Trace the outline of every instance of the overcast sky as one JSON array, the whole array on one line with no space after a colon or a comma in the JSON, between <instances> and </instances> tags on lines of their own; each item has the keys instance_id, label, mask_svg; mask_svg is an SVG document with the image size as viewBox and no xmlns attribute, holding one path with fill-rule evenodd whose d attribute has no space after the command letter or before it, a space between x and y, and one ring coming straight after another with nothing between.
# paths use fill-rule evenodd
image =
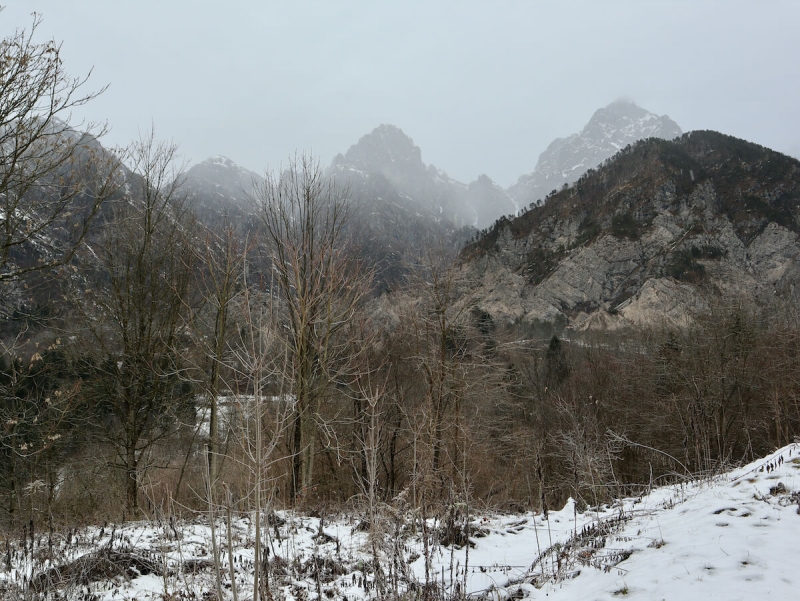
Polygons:
<instances>
[{"instance_id":1,"label":"overcast sky","mask_svg":"<svg viewBox=\"0 0 800 601\"><path fill-rule=\"evenodd\" d=\"M80 117L107 120L112 129L104 143L123 145L154 124L158 136L176 141L190 164L219 153L256 172L277 168L295 151L313 151L325 164L379 124L392 123L403 129L422 150L423 160L468 183L484 172L505 187L535 166L539 154L553 139L578 131L597 109L623 96L658 114L669 114L684 130L713 129L800 155L800 2L794 0L552 1L382 1L143 0L0 0L0 36L30 26L32 10L44 15L38 38L63 41L63 60L69 73L78 76L93 68L93 86L111 85Z\"/></svg>"}]
</instances>

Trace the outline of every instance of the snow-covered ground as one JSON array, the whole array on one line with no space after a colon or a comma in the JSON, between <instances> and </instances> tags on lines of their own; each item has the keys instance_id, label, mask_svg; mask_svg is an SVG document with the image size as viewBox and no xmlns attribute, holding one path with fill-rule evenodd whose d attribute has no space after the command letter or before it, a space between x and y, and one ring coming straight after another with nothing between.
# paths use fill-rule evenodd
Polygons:
<instances>
[{"instance_id":1,"label":"snow-covered ground","mask_svg":"<svg viewBox=\"0 0 800 601\"><path fill-rule=\"evenodd\" d=\"M423 530L420 515L386 508L381 522L383 534L373 543L357 517L315 518L287 512L272 513L264 540L269 550L269 583L272 599L333 599L353 601L394 596L395 591L421 594L426 578L444 598L462 595L492 599L546 598L559 600L631 598L644 599L796 599L800 577L800 445L792 444L759 461L718 477L655 489L643 497L626 499L594 511L577 512L573 502L545 518L541 515L467 515L464 507L453 507L450 534L457 540L464 533L458 526L470 521L471 546L446 545L446 524L429 518ZM216 589L209 521L201 519L184 522L166 519L156 522L142 522L70 532L53 540L52 551L46 535L37 534L32 555L29 542L11 541L0 565L0 598L22 598L19 587L60 594L64 598L94 598L100 600L214 598ZM248 516L232 519L233 560L238 600L252 598L254 527ZM224 597L232 599L225 520L217 520ZM382 572L376 584L374 555L376 551Z\"/></svg>"}]
</instances>

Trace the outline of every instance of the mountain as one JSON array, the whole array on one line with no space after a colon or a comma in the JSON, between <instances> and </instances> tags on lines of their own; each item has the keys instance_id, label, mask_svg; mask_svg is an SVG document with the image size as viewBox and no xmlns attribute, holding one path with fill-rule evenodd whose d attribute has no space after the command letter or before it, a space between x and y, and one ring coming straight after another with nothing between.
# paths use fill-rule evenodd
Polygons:
<instances>
[{"instance_id":1,"label":"mountain","mask_svg":"<svg viewBox=\"0 0 800 601\"><path fill-rule=\"evenodd\" d=\"M625 147L639 140L653 137L665 139L674 139L682 134L680 127L667 116L658 116L629 101L620 100L596 111L582 131L553 141L541 155L534 170L520 177L518 181L508 189L508 194L521 208L544 198L553 191L560 190L564 184L574 183L587 169L595 167Z\"/></svg>"},{"instance_id":2,"label":"mountain","mask_svg":"<svg viewBox=\"0 0 800 601\"><path fill-rule=\"evenodd\" d=\"M349 188L349 195L354 207L351 227L366 258L378 266L379 287L393 286L405 270L404 263L430 240L449 240L456 251L475 233L471 228L463 228L459 211L468 187L451 179L444 173L422 162L420 149L398 128L384 124L362 138L343 155L337 155L327 173ZM239 222L252 222L254 211L252 204L254 190L264 181L262 177L237 165L227 157L215 156L191 167L185 175L185 189L192 207L203 221L212 222L225 215Z\"/></svg>"},{"instance_id":3,"label":"mountain","mask_svg":"<svg viewBox=\"0 0 800 601\"><path fill-rule=\"evenodd\" d=\"M358 193L366 187L373 191L378 187L382 190L379 201L391 196L393 204L409 212L435 221L449 228L474 227L486 227L500 215L515 212L515 205L500 187L493 184L486 175L469 186L451 178L442 170L423 162L420 148L399 128L393 125L383 124L364 136L345 153L335 156L331 168L332 172L345 177ZM365 180L372 180L370 184L365 187Z\"/></svg>"},{"instance_id":4,"label":"mountain","mask_svg":"<svg viewBox=\"0 0 800 601\"><path fill-rule=\"evenodd\" d=\"M424 162L421 149L399 127L384 123L363 136L344 153L335 156L328 171L349 184L353 195L363 211L371 215L372 226L395 238L395 247L423 222L428 235L438 236L464 228L486 228L499 218L517 213L519 207L524 207L567 183L573 182L589 168L596 166L619 150L640 139L651 137L674 138L681 134L680 128L666 116L657 116L631 102L619 101L598 110L580 133L555 141L542 153L534 171L520 177L517 183L505 190L484 174L468 184L457 181L435 166ZM187 174L187 187L194 195L196 207L201 214L218 212L224 206L244 207L253 184L261 179L257 174L237 166L226 157L212 157L190 169Z\"/></svg>"},{"instance_id":5,"label":"mountain","mask_svg":"<svg viewBox=\"0 0 800 601\"><path fill-rule=\"evenodd\" d=\"M515 219L501 219L482 239L463 250L465 269L472 281L472 301L500 322L567 323L576 328L612 327L659 323L683 323L695 312L705 309L709 296L742 295L762 303L794 299L800 286L800 161L751 143L710 131L695 131L673 141L651 138L627 147L597 170L591 169L574 184Z\"/></svg>"},{"instance_id":6,"label":"mountain","mask_svg":"<svg viewBox=\"0 0 800 601\"><path fill-rule=\"evenodd\" d=\"M652 137L671 139L681 135L681 128L667 116L658 116L628 101L616 101L596 111L581 132L553 141L541 155L534 170L520 177L516 183L505 190L484 174L468 185L451 178L442 170L423 162L420 148L397 126L384 124L365 135L344 154L336 155L331 168L351 180L361 177L380 178L386 190L391 189L409 211L428 215L433 219L447 222L456 227L485 228L501 217L512 214L567 184L576 181L587 169L595 167L623 148L639 140Z\"/></svg>"},{"instance_id":7,"label":"mountain","mask_svg":"<svg viewBox=\"0 0 800 601\"><path fill-rule=\"evenodd\" d=\"M475 218L474 223L475 227L486 227L503 215L516 214L516 206L511 200L507 192L500 186L494 182L487 175L483 174L468 185L464 197L465 204L474 212Z\"/></svg>"},{"instance_id":8,"label":"mountain","mask_svg":"<svg viewBox=\"0 0 800 601\"><path fill-rule=\"evenodd\" d=\"M353 225L359 245L370 262L378 266L378 287L386 289L393 287L406 272L419 250L432 240L451 239L453 247L460 248L472 233L462 235L451 211L455 203L457 185L433 167L429 169L422 161L420 149L400 129L390 125L383 125L363 137L344 154L336 155L327 173L349 188L349 195L355 207Z\"/></svg>"},{"instance_id":9,"label":"mountain","mask_svg":"<svg viewBox=\"0 0 800 601\"><path fill-rule=\"evenodd\" d=\"M385 194L374 200L384 200L384 196L396 196L395 201L412 211L426 215L438 221L444 220L455 226L462 225L458 202L458 198L464 187L433 166L427 166L422 160L420 150L403 131L392 125L381 125L363 137L344 154L335 157L331 166L332 172L348 181L357 195L366 187L372 189L377 185L384 188ZM369 185L365 186L367 180L373 180ZM361 200L370 201L366 197Z\"/></svg>"},{"instance_id":10,"label":"mountain","mask_svg":"<svg viewBox=\"0 0 800 601\"><path fill-rule=\"evenodd\" d=\"M189 195L192 206L201 218L206 219L226 213L239 213L248 212L254 187L263 182L263 178L257 174L237 165L231 160L222 156L213 156L193 166L186 172L184 186Z\"/></svg>"}]
</instances>

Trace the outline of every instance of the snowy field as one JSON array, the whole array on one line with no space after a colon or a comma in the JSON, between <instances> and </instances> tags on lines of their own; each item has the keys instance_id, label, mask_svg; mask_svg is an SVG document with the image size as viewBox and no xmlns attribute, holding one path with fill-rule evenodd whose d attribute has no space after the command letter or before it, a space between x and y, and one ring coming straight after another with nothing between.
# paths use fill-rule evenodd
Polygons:
<instances>
[{"instance_id":1,"label":"snowy field","mask_svg":"<svg viewBox=\"0 0 800 601\"><path fill-rule=\"evenodd\" d=\"M800 445L794 444L743 468L712 479L655 489L650 494L580 513L571 502L545 519L543 515L467 515L464 508L455 508L449 520L422 522L422 516L385 508L381 522L382 534L371 539L363 523L354 517L309 517L287 512L271 513L263 539L269 555L269 587L271 599L330 599L353 601L375 598L415 597L442 598L462 597L493 599L545 598L558 600L597 599L797 599L800 580ZM215 573L209 521L201 519L183 522L165 518L156 522L128 523L65 533L50 539L46 533L31 540L4 540L0 565L0 599L28 598L23 591L38 593L38 598L115 600L186 599L216 599ZM220 551L220 574L224 598L244 601L252 598L254 543L254 525L247 516L237 516L231 522L232 558L228 553L226 520L215 521ZM465 542L463 525L469 522L470 545L457 546L450 541ZM229 575L233 561L234 585Z\"/></svg>"}]
</instances>

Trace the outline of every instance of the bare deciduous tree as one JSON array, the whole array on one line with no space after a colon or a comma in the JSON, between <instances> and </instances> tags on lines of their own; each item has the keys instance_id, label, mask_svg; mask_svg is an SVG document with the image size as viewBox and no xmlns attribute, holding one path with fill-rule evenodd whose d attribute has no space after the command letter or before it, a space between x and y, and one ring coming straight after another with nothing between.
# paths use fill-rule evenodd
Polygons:
<instances>
[{"instance_id":1,"label":"bare deciduous tree","mask_svg":"<svg viewBox=\"0 0 800 601\"><path fill-rule=\"evenodd\" d=\"M16 279L25 274L61 265L69 261L88 232L91 223L103 203L119 186L118 163L112 155L103 151L95 139L104 132L104 128L91 123L75 126L69 123L72 111L96 98L104 89L89 92L85 88L89 77L73 78L64 71L60 45L53 40L42 43L33 42L41 18L35 15L30 30L21 30L0 41L0 282ZM32 240L39 247L35 257L32 252Z\"/></svg>"},{"instance_id":2,"label":"bare deciduous tree","mask_svg":"<svg viewBox=\"0 0 800 601\"><path fill-rule=\"evenodd\" d=\"M275 454L291 421L294 406L287 398L286 390L292 383L290 362L286 360L287 349L278 334L282 327L275 312L275 300L270 293L266 299L246 288L240 298L242 302L240 310L241 324L238 337L231 346L233 369L237 384L236 388L247 390L251 394L237 395L238 423L229 423L241 455L236 462L244 468L249 485L245 495L255 528L253 599L270 598L268 553L263 552L263 539L269 536L269 530L265 526L264 517L269 514L274 488L270 486L276 478L272 467L282 461ZM235 589L235 581L231 570L231 586ZM231 502L228 494L228 509Z\"/></svg>"},{"instance_id":3,"label":"bare deciduous tree","mask_svg":"<svg viewBox=\"0 0 800 601\"><path fill-rule=\"evenodd\" d=\"M218 399L223 371L229 351L229 340L232 327L231 310L237 295L241 292L247 243L242 234L231 222L222 226L204 228L196 259L203 263L199 280L199 291L202 301L198 310L192 312L192 328L198 333L197 343L201 350L204 373L204 385L208 399L209 417L209 437L208 454L209 474L212 485L217 478L219 471L220 446L219 441L219 414Z\"/></svg>"},{"instance_id":4,"label":"bare deciduous tree","mask_svg":"<svg viewBox=\"0 0 800 601\"><path fill-rule=\"evenodd\" d=\"M110 423L102 432L117 454L117 466L125 472L127 511L138 513L138 496L142 473L149 467L142 462L154 442L175 429L175 411L180 403L188 403L190 389L185 379L180 377L177 344L186 320L186 299L192 277L192 255L191 228L183 204L181 171L175 166L176 146L156 142L152 133L132 145L129 154L132 172L126 186L127 194L113 206L113 218L86 257L85 268L93 270L96 282L76 304L91 335L99 375L88 387L94 391L101 411Z\"/></svg>"},{"instance_id":5,"label":"bare deciduous tree","mask_svg":"<svg viewBox=\"0 0 800 601\"><path fill-rule=\"evenodd\" d=\"M353 317L359 305L369 291L370 273L364 270L347 238L346 225L350 213L347 192L326 176L315 159L304 155L296 158L279 176L268 176L256 191L255 199L261 211L274 278L274 291L280 296L285 325L284 341L290 366L290 393L295 401L290 446L293 457L291 483L292 498L302 497L313 483L314 465L321 404L342 364L348 361L340 334Z\"/></svg>"},{"instance_id":6,"label":"bare deciduous tree","mask_svg":"<svg viewBox=\"0 0 800 601\"><path fill-rule=\"evenodd\" d=\"M411 311L407 318L418 346L416 361L425 378L425 410L430 427L431 471L441 479L447 433L454 425L464 399L466 386L470 379L467 374L470 364L468 360L468 343L464 330L467 325L468 305L459 298L459 272L453 256L441 245L431 245L415 269L417 279L414 283L421 294L416 306L408 307Z\"/></svg>"}]
</instances>

